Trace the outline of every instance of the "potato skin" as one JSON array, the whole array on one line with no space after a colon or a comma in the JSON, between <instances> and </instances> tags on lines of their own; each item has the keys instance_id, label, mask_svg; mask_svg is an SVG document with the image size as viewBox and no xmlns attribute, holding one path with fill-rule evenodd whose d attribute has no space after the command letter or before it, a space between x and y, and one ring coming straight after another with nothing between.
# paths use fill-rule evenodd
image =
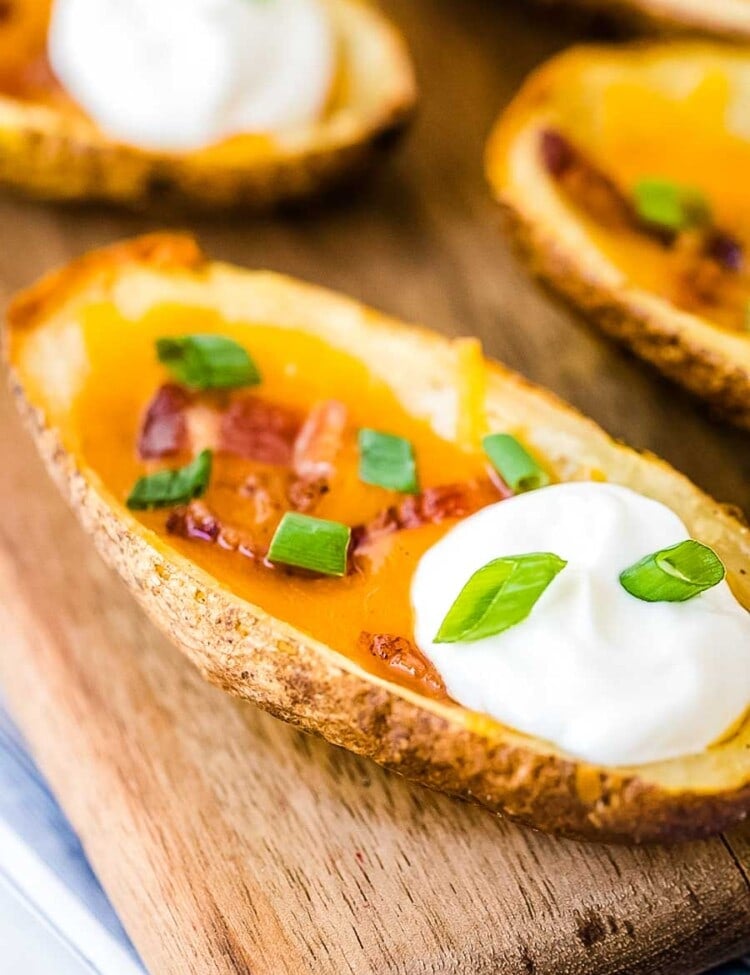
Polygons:
<instances>
[{"instance_id":1,"label":"potato skin","mask_svg":"<svg viewBox=\"0 0 750 975\"><path fill-rule=\"evenodd\" d=\"M137 209L173 208L266 210L322 194L348 176L352 176L376 162L407 125L413 113L417 95L413 68L403 37L380 13L360 0L329 0L334 23L345 37L349 59L348 70L362 75L350 86L358 91L345 99L344 112L334 107L313 131L294 139L294 145L258 146L251 136L226 152L222 147L187 153L154 152L111 140L76 110L0 96L0 184L26 195L47 200L112 202ZM358 66L358 54L364 50L379 68L378 90L365 93L368 82L364 65Z\"/></svg>"},{"instance_id":2,"label":"potato skin","mask_svg":"<svg viewBox=\"0 0 750 975\"><path fill-rule=\"evenodd\" d=\"M513 128L525 116L530 121L538 114L542 118L549 90L554 87L558 71L563 71L565 59L585 55L586 48L553 59L533 73L509 107L498 119L488 141L486 152L486 175L503 215L505 227L531 272L550 284L610 336L653 365L663 374L709 404L715 417L742 428L750 430L750 339L744 361L739 361L723 352L718 343L713 343L711 333L720 334L720 329L701 318L709 330L699 338L679 326L680 312L664 300L658 308L638 298L646 294L624 283L618 287L605 285L575 250L563 244L560 228L551 215L537 213L505 174L505 164L514 144ZM537 180L545 183L550 179L539 163L535 163Z\"/></svg>"},{"instance_id":3,"label":"potato skin","mask_svg":"<svg viewBox=\"0 0 750 975\"><path fill-rule=\"evenodd\" d=\"M710 835L744 818L750 808L750 776L738 787L709 794L668 790L635 773L595 767L560 756L541 743L494 725L485 732L471 726L462 707L429 699L369 674L350 661L223 589L207 574L166 546L152 544L152 535L93 483L62 444L58 432L47 425L43 411L30 402L13 371L11 380L17 403L51 474L106 561L118 571L149 616L192 661L209 681L281 718L427 786L481 804L494 811L547 831L593 839L637 842L676 840ZM120 267L140 263L168 273L176 269L205 270L200 253L189 238L155 235L91 254L39 283L15 300L8 314L11 333L36 326L70 297L117 275ZM437 350L446 343L436 336L431 339ZM659 461L647 463L666 469Z\"/></svg>"},{"instance_id":4,"label":"potato skin","mask_svg":"<svg viewBox=\"0 0 750 975\"><path fill-rule=\"evenodd\" d=\"M582 10L602 14L626 27L642 31L656 30L671 33L698 33L715 35L722 38L739 40L750 39L750 17L738 21L737 14L726 10L724 0L716 0L711 4L703 3L700 9L680 10L679 0L667 4L661 0L541 0L545 5L557 7L563 5L578 7Z\"/></svg>"},{"instance_id":5,"label":"potato skin","mask_svg":"<svg viewBox=\"0 0 750 975\"><path fill-rule=\"evenodd\" d=\"M671 328L663 316L645 314L619 295L600 286L572 259L557 248L553 237L545 229L526 219L522 211L511 203L504 203L503 208L506 227L524 261L534 274L551 285L600 327L602 331L654 366L664 375L708 403L716 417L744 429L750 429L750 374L730 360L701 344L693 342L677 329Z\"/></svg>"}]
</instances>

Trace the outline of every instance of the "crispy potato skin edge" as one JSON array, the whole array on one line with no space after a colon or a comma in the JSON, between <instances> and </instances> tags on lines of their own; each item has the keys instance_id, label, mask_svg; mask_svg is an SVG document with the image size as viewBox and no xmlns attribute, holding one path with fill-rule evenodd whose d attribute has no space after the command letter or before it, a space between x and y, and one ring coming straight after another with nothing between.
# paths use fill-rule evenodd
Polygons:
<instances>
[{"instance_id":1,"label":"crispy potato skin edge","mask_svg":"<svg viewBox=\"0 0 750 975\"><path fill-rule=\"evenodd\" d=\"M652 365L668 378L708 404L716 418L750 431L750 376L731 361L703 344L691 342L669 325L668 316L642 315L615 292L608 291L586 276L574 260L558 248L551 234L528 220L512 202L500 200L505 225L522 259L534 275L547 282L607 334Z\"/></svg>"},{"instance_id":2,"label":"crispy potato skin edge","mask_svg":"<svg viewBox=\"0 0 750 975\"><path fill-rule=\"evenodd\" d=\"M503 739L502 733L489 737L465 727L457 707L455 720L437 712L431 699L410 700L400 688L346 667L337 654L237 598L218 585L209 587L156 550L141 531L133 530L84 475L11 373L11 385L19 409L48 469L107 564L116 569L155 624L186 654L207 680L281 718L431 788L463 798L544 831L588 839L628 842L674 841L711 835L745 818L750 808L750 783L735 791L704 794L669 792L641 778L569 760ZM180 268L199 270L204 260L191 237L155 234L89 254L41 280L13 301L7 317L12 330L32 327L91 278L117 274L117 267L128 261L166 270Z\"/></svg>"},{"instance_id":3,"label":"crispy potato skin edge","mask_svg":"<svg viewBox=\"0 0 750 975\"><path fill-rule=\"evenodd\" d=\"M647 0L540 0L542 5L556 7L568 6L577 8L585 13L603 14L608 20L616 23L625 28L641 32L660 31L669 34L685 35L706 34L727 39L750 39L750 21L744 28L740 28L722 19L721 13L708 7L699 14L692 13L683 18L665 13L660 7Z\"/></svg>"}]
</instances>

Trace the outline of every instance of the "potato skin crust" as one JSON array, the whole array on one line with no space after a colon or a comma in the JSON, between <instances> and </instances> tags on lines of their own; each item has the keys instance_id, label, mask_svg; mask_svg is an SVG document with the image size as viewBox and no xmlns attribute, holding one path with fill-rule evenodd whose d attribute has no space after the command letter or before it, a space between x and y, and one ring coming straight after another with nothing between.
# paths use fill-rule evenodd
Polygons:
<instances>
[{"instance_id":1,"label":"potato skin crust","mask_svg":"<svg viewBox=\"0 0 750 975\"><path fill-rule=\"evenodd\" d=\"M73 202L90 200L116 203L137 209L176 208L265 210L323 194L348 176L352 176L374 163L406 127L413 113L417 95L412 64L404 40L395 27L363 0L328 0L336 23L345 33L354 71L360 49L375 59L384 78L381 91L353 96L344 113L335 111L305 136L295 137L293 144L258 151L250 136L245 146L225 154L223 149L181 153L156 152L109 140L95 125L74 112L0 95L0 184L34 198ZM362 88L367 79L360 78L357 83Z\"/></svg>"},{"instance_id":2,"label":"potato skin crust","mask_svg":"<svg viewBox=\"0 0 750 975\"><path fill-rule=\"evenodd\" d=\"M574 50L549 61L531 75L513 101L497 121L487 143L485 164L487 179L500 206L505 227L531 272L551 285L606 333L659 370L662 374L708 403L715 416L741 428L750 429L750 347L743 363L724 353L718 343L712 343L711 331L720 334L721 330L702 319L709 330L699 338L679 326L681 312L664 300L657 306L639 299L648 294L624 283L619 286L606 285L582 256L562 243L558 225L550 213L539 215L505 174L505 163L513 145L513 128L524 115L530 120L538 114L543 117L545 101L566 58L572 59L580 53ZM550 179L538 163L538 179L545 182Z\"/></svg>"},{"instance_id":3,"label":"potato skin crust","mask_svg":"<svg viewBox=\"0 0 750 975\"><path fill-rule=\"evenodd\" d=\"M520 255L533 274L551 285L575 307L585 313L605 333L657 368L662 374L709 404L712 414L728 423L750 430L750 375L734 363L702 344L690 341L683 333L670 327L664 316L644 314L624 298L598 284L573 259L558 248L550 233L525 217L521 209L505 201L502 206L506 227Z\"/></svg>"},{"instance_id":4,"label":"potato skin crust","mask_svg":"<svg viewBox=\"0 0 750 975\"><path fill-rule=\"evenodd\" d=\"M679 1L667 5L661 0L540 0L544 5L559 7L563 5L577 7L582 10L603 15L625 27L641 31L657 30L669 33L698 33L715 35L722 38L739 40L750 39L750 17L739 23L735 14L725 12L723 0L718 0L712 4L704 4L701 10L696 9L679 11Z\"/></svg>"},{"instance_id":5,"label":"potato skin crust","mask_svg":"<svg viewBox=\"0 0 750 975\"><path fill-rule=\"evenodd\" d=\"M357 665L232 594L184 557L151 544L148 534L77 466L75 458L63 447L56 429L47 426L43 412L29 401L11 366L11 384L20 410L49 471L104 558L122 577L153 621L188 656L208 680L279 717L425 785L483 805L496 812L549 832L594 839L635 842L676 840L710 835L744 818L750 808L750 777L737 789L706 794L667 790L639 775L591 766L553 753L540 743L496 726L485 733L466 724L466 710L426 698L364 672ZM10 332L31 328L95 278L97 285L116 275L123 265L138 263L169 273L177 268L202 272L202 258L189 237L153 235L94 253L47 277L14 300L8 315ZM435 336L430 339L438 350L446 341ZM654 458L647 463L667 468Z\"/></svg>"}]
</instances>

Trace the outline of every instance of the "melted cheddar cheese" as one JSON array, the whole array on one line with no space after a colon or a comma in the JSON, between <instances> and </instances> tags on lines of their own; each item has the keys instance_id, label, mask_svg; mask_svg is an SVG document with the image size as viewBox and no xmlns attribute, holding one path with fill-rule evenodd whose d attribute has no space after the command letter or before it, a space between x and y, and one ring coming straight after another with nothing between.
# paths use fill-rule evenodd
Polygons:
<instances>
[{"instance_id":1,"label":"melted cheddar cheese","mask_svg":"<svg viewBox=\"0 0 750 975\"><path fill-rule=\"evenodd\" d=\"M162 306L135 324L121 319L111 304L88 308L83 324L89 369L87 380L75 403L71 429L79 431L80 442L71 445L123 504L136 478L149 471L179 466L189 455L144 462L137 456L136 445L143 414L156 389L169 378L153 352L155 338L192 333L217 333L234 339L246 347L261 370L262 384L249 391L268 402L297 410L303 418L315 403L332 397L346 404L349 417L345 439L328 492L313 513L354 526L368 521L405 496L359 481L356 429L364 425L408 438L414 446L421 488L487 478L486 459L479 451L465 451L438 436L428 424L406 413L388 387L370 373L365 364L311 336L282 329L225 322L212 311ZM359 645L362 631L412 638L413 625L409 594L412 576L421 555L447 531L455 519L394 532L379 539L368 552L361 568L342 579L312 578L278 569L209 543L167 534L168 510L134 513L144 525L240 596L375 671L386 667ZM249 475L264 471L264 464L217 452L211 482L203 501L223 520L239 526L253 525L253 502L238 488Z\"/></svg>"}]
</instances>

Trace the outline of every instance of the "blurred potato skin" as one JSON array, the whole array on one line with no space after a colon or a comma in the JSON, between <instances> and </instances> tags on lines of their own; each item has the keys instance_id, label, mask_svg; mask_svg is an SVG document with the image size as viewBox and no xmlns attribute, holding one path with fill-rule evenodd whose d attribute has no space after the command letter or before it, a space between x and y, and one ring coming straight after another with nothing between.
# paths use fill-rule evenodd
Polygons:
<instances>
[{"instance_id":1,"label":"blurred potato skin","mask_svg":"<svg viewBox=\"0 0 750 975\"><path fill-rule=\"evenodd\" d=\"M743 9L746 0L538 0L548 7L578 9L584 13L601 15L616 25L641 32L657 31L667 34L700 34L711 35L729 40L750 40L750 11Z\"/></svg>"},{"instance_id":2,"label":"blurred potato skin","mask_svg":"<svg viewBox=\"0 0 750 975\"><path fill-rule=\"evenodd\" d=\"M370 5L360 0L329 0L332 19L339 38L341 66L328 109L317 125L278 138L249 134L191 153L154 152L111 140L57 88L42 93L33 77L26 95L13 94L19 68L38 52L39 65L30 64L44 82L44 51L49 13L48 0L27 0L24 18L0 20L0 52L5 44L14 54L0 71L0 84L5 77L5 93L0 95L0 184L34 198L63 201L107 201L139 209L173 205L209 209L235 208L263 210L318 195L379 159L410 119L418 95L410 56L400 32ZM23 36L23 43L16 44L15 34Z\"/></svg>"},{"instance_id":3,"label":"blurred potato skin","mask_svg":"<svg viewBox=\"0 0 750 975\"><path fill-rule=\"evenodd\" d=\"M584 45L565 51L534 70L494 125L485 152L485 173L497 202L501 205L508 232L531 271L552 286L593 321L603 331L710 406L712 413L726 422L750 431L750 338L742 332L731 333L698 314L689 313L621 277L616 264L592 244L584 247L570 243L582 224L573 211L549 202L557 196L537 151L531 149L542 129L560 125L564 131L566 121L555 96L572 76L616 64L620 58L637 57L648 59L674 58L676 75L680 67L727 60L726 72L731 77L731 64L740 61L744 68L750 65L750 57L744 46L721 44L713 41L685 40L678 42L639 42L627 45ZM743 96L746 86L737 89Z\"/></svg>"}]
</instances>

